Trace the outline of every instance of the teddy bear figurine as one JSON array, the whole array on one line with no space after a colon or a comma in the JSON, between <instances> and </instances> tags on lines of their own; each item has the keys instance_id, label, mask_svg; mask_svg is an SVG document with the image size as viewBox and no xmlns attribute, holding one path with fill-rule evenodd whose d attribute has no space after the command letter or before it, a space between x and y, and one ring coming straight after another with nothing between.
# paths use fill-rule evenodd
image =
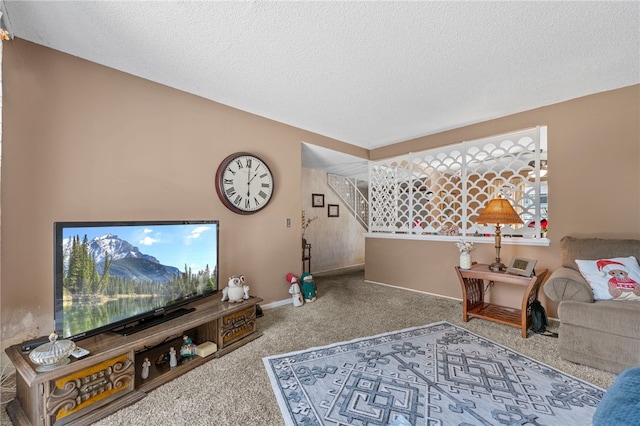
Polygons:
<instances>
[{"instance_id":1,"label":"teddy bear figurine","mask_svg":"<svg viewBox=\"0 0 640 426\"><path fill-rule=\"evenodd\" d=\"M249 291L250 287L245 284L245 277L242 275L236 275L229 277L228 286L223 289L223 294L222 301L227 301L230 303L240 303L249 298Z\"/></svg>"},{"instance_id":2,"label":"teddy bear figurine","mask_svg":"<svg viewBox=\"0 0 640 426\"><path fill-rule=\"evenodd\" d=\"M298 277L289 272L286 276L286 281L290 284L289 293L291 294L292 298L293 305L296 307L302 306L304 302L300 287L298 281Z\"/></svg>"},{"instance_id":3,"label":"teddy bear figurine","mask_svg":"<svg viewBox=\"0 0 640 426\"><path fill-rule=\"evenodd\" d=\"M309 273L303 273L300 279L302 282L302 291L305 302L312 302L316 300L316 285L313 279L313 276Z\"/></svg>"}]
</instances>

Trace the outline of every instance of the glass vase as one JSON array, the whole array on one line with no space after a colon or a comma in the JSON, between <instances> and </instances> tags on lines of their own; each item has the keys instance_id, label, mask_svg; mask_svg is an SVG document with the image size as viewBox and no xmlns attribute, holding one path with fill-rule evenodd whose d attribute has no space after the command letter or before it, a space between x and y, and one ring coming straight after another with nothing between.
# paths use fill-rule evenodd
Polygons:
<instances>
[{"instance_id":1,"label":"glass vase","mask_svg":"<svg viewBox=\"0 0 640 426\"><path fill-rule=\"evenodd\" d=\"M464 251L460 253L459 265L460 269L470 269L471 267L471 256L469 252Z\"/></svg>"}]
</instances>

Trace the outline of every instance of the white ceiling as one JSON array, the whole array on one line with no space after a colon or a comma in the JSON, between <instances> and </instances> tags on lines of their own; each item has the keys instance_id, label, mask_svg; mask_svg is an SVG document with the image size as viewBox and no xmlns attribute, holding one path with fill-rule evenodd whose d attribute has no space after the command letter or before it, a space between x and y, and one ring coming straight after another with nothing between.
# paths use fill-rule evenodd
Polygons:
<instances>
[{"instance_id":1,"label":"white ceiling","mask_svg":"<svg viewBox=\"0 0 640 426\"><path fill-rule=\"evenodd\" d=\"M500 2L402 1L380 2L346 1L284 1L189 2L167 1L2 1L3 23L11 35L249 112L365 148L370 149L594 93L640 83L640 1L618 2Z\"/></svg>"}]
</instances>

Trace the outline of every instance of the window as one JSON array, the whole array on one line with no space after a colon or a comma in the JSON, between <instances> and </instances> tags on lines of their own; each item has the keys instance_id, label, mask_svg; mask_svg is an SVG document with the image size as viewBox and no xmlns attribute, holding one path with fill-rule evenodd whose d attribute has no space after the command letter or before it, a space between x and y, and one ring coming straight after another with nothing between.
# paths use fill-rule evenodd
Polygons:
<instances>
[{"instance_id":1,"label":"window","mask_svg":"<svg viewBox=\"0 0 640 426\"><path fill-rule=\"evenodd\" d=\"M435 235L462 236L492 236L496 227L477 224L473 221L489 200L500 194L510 200L525 225L508 225L501 228L502 235L533 238L542 234L541 219L547 219L547 191L546 172L547 152L546 125L517 132L405 155L371 163L369 168L370 190L369 231L375 233L413 234L427 237Z\"/></svg>"}]
</instances>

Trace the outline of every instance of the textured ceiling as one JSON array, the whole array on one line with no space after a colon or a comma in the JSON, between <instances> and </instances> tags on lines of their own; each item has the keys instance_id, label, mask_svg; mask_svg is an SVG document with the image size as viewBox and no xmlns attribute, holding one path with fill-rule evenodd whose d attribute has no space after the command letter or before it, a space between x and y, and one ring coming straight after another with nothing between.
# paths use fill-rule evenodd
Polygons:
<instances>
[{"instance_id":1,"label":"textured ceiling","mask_svg":"<svg viewBox=\"0 0 640 426\"><path fill-rule=\"evenodd\" d=\"M640 83L640 2L277 2L228 2L4 1L3 23L11 35L249 112L369 149L466 125L581 96Z\"/></svg>"}]
</instances>

